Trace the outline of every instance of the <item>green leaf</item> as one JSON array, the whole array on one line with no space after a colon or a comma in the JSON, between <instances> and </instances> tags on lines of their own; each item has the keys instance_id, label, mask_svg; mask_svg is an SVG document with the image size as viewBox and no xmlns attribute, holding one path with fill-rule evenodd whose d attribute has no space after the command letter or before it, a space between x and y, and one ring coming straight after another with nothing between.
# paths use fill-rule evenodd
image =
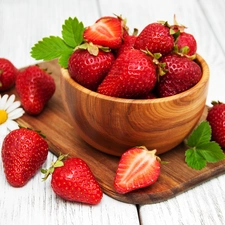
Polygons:
<instances>
[{"instance_id":1,"label":"green leaf","mask_svg":"<svg viewBox=\"0 0 225 225\"><path fill-rule=\"evenodd\" d=\"M51 60L59 57L65 53L67 53L71 48L67 45L65 43L60 37L50 36L51 37L46 37L44 38L32 47L31 52L31 56L36 59L39 60Z\"/></svg>"},{"instance_id":2,"label":"green leaf","mask_svg":"<svg viewBox=\"0 0 225 225\"><path fill-rule=\"evenodd\" d=\"M192 133L189 137L187 141L187 145L190 147L195 147L202 144L203 143L209 142L211 138L211 128L208 122L206 121L202 121L198 126Z\"/></svg>"},{"instance_id":3,"label":"green leaf","mask_svg":"<svg viewBox=\"0 0 225 225\"><path fill-rule=\"evenodd\" d=\"M188 166L194 169L199 170L203 169L206 165L206 161L199 152L194 149L188 149L187 151L186 149L185 156L186 156L185 160Z\"/></svg>"},{"instance_id":4,"label":"green leaf","mask_svg":"<svg viewBox=\"0 0 225 225\"><path fill-rule=\"evenodd\" d=\"M212 133L210 124L206 121L203 121L192 133L189 137L187 141L187 146L188 144L189 148L185 153L185 160L188 166L189 166L194 169L199 170L203 169L206 166L207 162L210 163L214 163L224 159L225 157L225 156L219 144L213 141L211 141L211 133Z\"/></svg>"},{"instance_id":5,"label":"green leaf","mask_svg":"<svg viewBox=\"0 0 225 225\"><path fill-rule=\"evenodd\" d=\"M68 49L68 51L65 51L60 57L58 61L59 65L60 65L64 68L68 68L68 62L70 57L74 50L72 49Z\"/></svg>"},{"instance_id":6,"label":"green leaf","mask_svg":"<svg viewBox=\"0 0 225 225\"><path fill-rule=\"evenodd\" d=\"M72 19L72 18L69 17L64 23L62 27L62 38L55 36L46 37L39 41L32 47L31 51L31 55L34 59L39 60L50 60L54 59L59 58L59 63L62 67L67 68L69 59L75 48L83 42L83 37L84 27L83 23L78 21L76 17Z\"/></svg>"},{"instance_id":7,"label":"green leaf","mask_svg":"<svg viewBox=\"0 0 225 225\"><path fill-rule=\"evenodd\" d=\"M65 22L62 27L62 35L63 39L67 45L71 47L72 48L74 48L79 45L83 42L83 38L84 26L82 22L79 22L77 18L76 17L72 19L70 16Z\"/></svg>"},{"instance_id":8,"label":"green leaf","mask_svg":"<svg viewBox=\"0 0 225 225\"><path fill-rule=\"evenodd\" d=\"M197 151L204 157L207 162L213 163L224 159L225 157L225 156L221 148L218 143L214 142L210 142L208 143L204 143L198 146Z\"/></svg>"}]
</instances>

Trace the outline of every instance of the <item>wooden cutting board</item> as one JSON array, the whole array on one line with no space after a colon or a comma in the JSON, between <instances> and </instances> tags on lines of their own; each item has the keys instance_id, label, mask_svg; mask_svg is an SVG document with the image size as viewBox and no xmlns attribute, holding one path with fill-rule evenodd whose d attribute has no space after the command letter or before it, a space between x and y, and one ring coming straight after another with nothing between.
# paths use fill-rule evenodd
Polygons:
<instances>
[{"instance_id":1,"label":"wooden cutting board","mask_svg":"<svg viewBox=\"0 0 225 225\"><path fill-rule=\"evenodd\" d=\"M104 193L120 201L135 204L149 204L163 201L175 196L203 182L221 174L225 172L225 161L207 165L207 167L200 171L193 170L187 166L184 160L185 152L186 148L184 143L181 143L180 145L168 152L160 155L161 160L169 163L162 166L160 176L157 182L150 187L134 191L124 195L116 193L113 187L113 183L119 160L119 158L114 156L108 155L93 148L86 143L80 138L71 124L71 122L65 113L62 102L60 90L60 68L56 60L47 62L43 62L38 65L43 68L47 68L54 78L57 86L55 94L49 102L44 111L39 116L30 116L26 114L18 120L20 125L40 130L47 136L47 140L49 144L49 150L56 155L60 153L68 153L70 156L79 157L86 161L93 173L96 177L102 188ZM201 120L205 119L207 112L207 107L206 107ZM14 88L9 94L13 93L17 95Z\"/></svg>"}]
</instances>

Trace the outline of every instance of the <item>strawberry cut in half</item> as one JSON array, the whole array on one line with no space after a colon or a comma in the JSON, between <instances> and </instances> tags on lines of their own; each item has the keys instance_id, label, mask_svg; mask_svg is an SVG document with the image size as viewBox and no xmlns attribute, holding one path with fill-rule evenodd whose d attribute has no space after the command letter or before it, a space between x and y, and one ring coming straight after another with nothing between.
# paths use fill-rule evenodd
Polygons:
<instances>
[{"instance_id":1,"label":"strawberry cut in half","mask_svg":"<svg viewBox=\"0 0 225 225\"><path fill-rule=\"evenodd\" d=\"M117 192L121 194L124 194L137 189L146 187L156 182L160 174L160 161L161 161L159 157L154 154L156 154L156 150L149 151L145 146L138 146L140 147L135 147L128 150L122 155L117 169L115 178L114 183L114 187Z\"/></svg>"},{"instance_id":2,"label":"strawberry cut in half","mask_svg":"<svg viewBox=\"0 0 225 225\"><path fill-rule=\"evenodd\" d=\"M88 42L92 42L93 44L111 48L112 49L116 49L120 47L122 43L123 33L123 29L122 20L119 18L108 16L104 17L102 17L96 21L93 25L87 27L84 32L83 36L86 41Z\"/></svg>"}]
</instances>

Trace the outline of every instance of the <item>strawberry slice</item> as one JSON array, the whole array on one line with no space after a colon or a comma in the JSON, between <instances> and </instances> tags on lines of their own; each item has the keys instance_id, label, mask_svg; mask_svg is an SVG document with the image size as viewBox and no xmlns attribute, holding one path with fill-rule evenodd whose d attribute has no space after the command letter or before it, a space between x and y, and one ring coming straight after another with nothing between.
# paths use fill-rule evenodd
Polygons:
<instances>
[{"instance_id":1,"label":"strawberry slice","mask_svg":"<svg viewBox=\"0 0 225 225\"><path fill-rule=\"evenodd\" d=\"M141 188L146 187L156 182L159 176L160 172L160 158L155 155L156 150L149 151L145 146L141 146L139 147L135 147L130 149L123 154L119 162L118 168L116 172L114 183L115 190L119 193L122 194Z\"/></svg>"},{"instance_id":2,"label":"strawberry slice","mask_svg":"<svg viewBox=\"0 0 225 225\"><path fill-rule=\"evenodd\" d=\"M106 17L102 17L95 22L92 26L88 26L85 30L83 35L84 39L88 42L92 42L94 44L106 47L113 49L119 48L122 43L123 31L123 24L121 19L119 18L107 16Z\"/></svg>"}]
</instances>

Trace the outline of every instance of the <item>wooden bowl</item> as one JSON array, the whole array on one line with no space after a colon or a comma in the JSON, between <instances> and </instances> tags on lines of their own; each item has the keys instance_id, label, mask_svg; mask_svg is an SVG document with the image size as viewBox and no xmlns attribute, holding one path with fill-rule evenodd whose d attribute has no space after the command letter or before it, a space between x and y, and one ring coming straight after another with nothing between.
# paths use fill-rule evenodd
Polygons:
<instances>
[{"instance_id":1,"label":"wooden bowl","mask_svg":"<svg viewBox=\"0 0 225 225\"><path fill-rule=\"evenodd\" d=\"M197 60L201 67L203 72L201 80L192 88L182 93L173 96L162 98L141 100L125 99L106 96L87 89L75 82L69 75L67 69L62 69L61 86L62 97L65 109L74 126L75 131L82 139L95 148L106 153L117 156L121 156L123 152L127 150L131 147L143 145L149 149L157 149L157 155L170 150L182 142L185 138L193 129L200 118L204 110L208 90L209 72L208 65L202 57L198 55Z\"/></svg>"}]
</instances>

